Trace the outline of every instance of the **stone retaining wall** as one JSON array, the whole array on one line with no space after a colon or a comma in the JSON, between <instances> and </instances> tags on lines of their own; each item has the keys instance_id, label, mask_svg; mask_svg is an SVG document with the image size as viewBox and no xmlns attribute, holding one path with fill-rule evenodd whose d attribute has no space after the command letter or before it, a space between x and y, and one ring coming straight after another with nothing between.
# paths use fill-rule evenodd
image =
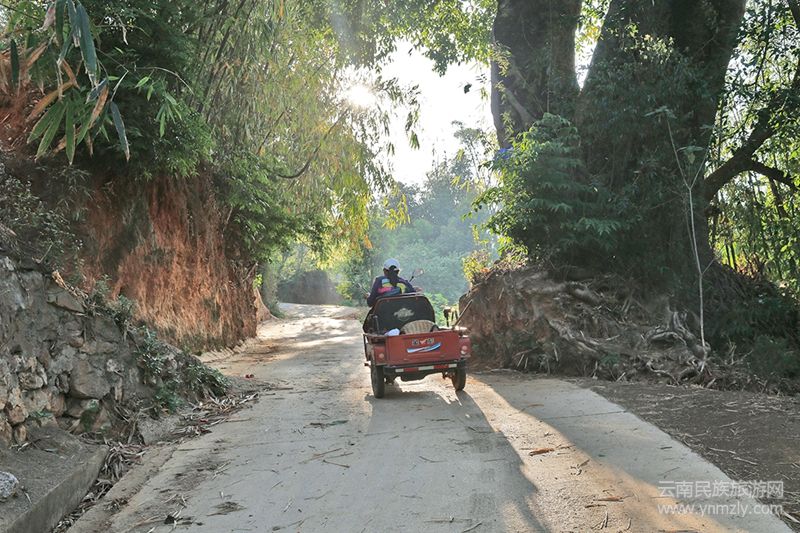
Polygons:
<instances>
[{"instance_id":1,"label":"stone retaining wall","mask_svg":"<svg viewBox=\"0 0 800 533\"><path fill-rule=\"evenodd\" d=\"M108 313L88 308L83 298L67 289L58 276L49 276L36 269L34 265L24 266L0 254L0 445L24 442L32 426L58 425L76 433L108 429L112 424L114 405L152 396L152 387L144 386L142 371L137 365L136 348L136 335L124 331ZM168 365L176 366L174 357L167 360Z\"/></svg>"}]
</instances>

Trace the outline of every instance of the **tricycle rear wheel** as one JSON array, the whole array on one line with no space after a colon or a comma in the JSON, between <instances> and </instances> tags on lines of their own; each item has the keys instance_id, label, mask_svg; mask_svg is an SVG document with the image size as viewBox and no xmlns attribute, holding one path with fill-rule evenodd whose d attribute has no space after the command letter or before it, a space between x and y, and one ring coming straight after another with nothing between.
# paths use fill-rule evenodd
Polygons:
<instances>
[{"instance_id":1,"label":"tricycle rear wheel","mask_svg":"<svg viewBox=\"0 0 800 533\"><path fill-rule=\"evenodd\" d=\"M451 376L451 380L454 387L455 391L461 391L465 388L466 380L466 367L459 367Z\"/></svg>"},{"instance_id":2,"label":"tricycle rear wheel","mask_svg":"<svg viewBox=\"0 0 800 533\"><path fill-rule=\"evenodd\" d=\"M385 385L384 370L383 366L378 366L373 363L371 366L371 381L373 394L375 398L382 398L385 393Z\"/></svg>"}]
</instances>

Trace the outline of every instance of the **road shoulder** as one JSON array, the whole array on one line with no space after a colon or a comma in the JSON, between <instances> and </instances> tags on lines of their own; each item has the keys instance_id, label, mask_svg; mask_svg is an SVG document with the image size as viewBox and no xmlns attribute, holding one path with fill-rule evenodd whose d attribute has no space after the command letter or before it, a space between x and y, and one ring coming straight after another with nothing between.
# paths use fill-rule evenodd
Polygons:
<instances>
[{"instance_id":1,"label":"road shoulder","mask_svg":"<svg viewBox=\"0 0 800 533\"><path fill-rule=\"evenodd\" d=\"M787 515L783 516L784 521L796 531L800 531L800 446L800 398L779 396L741 391L720 391L696 387L674 386L664 384L611 382L584 379L575 381L578 385L588 388L628 410L667 433L719 468L734 480L745 481L777 481L783 484L783 498L760 498L763 503L781 505Z\"/></svg>"},{"instance_id":2,"label":"road shoulder","mask_svg":"<svg viewBox=\"0 0 800 533\"><path fill-rule=\"evenodd\" d=\"M81 501L102 467L108 451L107 447L89 444L55 427L45 427L32 432L29 443L18 449L0 450L0 470L9 470L21 481L16 497L0 503L0 533L34 533L48 531L54 526Z\"/></svg>"}]
</instances>

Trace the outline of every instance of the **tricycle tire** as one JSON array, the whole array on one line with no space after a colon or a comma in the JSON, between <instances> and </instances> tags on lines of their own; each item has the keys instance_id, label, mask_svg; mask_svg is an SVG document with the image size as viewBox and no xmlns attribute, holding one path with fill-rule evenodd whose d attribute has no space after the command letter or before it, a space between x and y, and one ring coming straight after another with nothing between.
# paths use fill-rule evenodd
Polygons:
<instances>
[{"instance_id":1,"label":"tricycle tire","mask_svg":"<svg viewBox=\"0 0 800 533\"><path fill-rule=\"evenodd\" d=\"M372 364L371 367L371 381L373 394L375 398L383 398L385 391L385 386L384 371L383 366Z\"/></svg>"},{"instance_id":2,"label":"tricycle tire","mask_svg":"<svg viewBox=\"0 0 800 533\"><path fill-rule=\"evenodd\" d=\"M452 374L451 378L455 391L461 391L465 388L466 380L466 367L460 367Z\"/></svg>"}]
</instances>

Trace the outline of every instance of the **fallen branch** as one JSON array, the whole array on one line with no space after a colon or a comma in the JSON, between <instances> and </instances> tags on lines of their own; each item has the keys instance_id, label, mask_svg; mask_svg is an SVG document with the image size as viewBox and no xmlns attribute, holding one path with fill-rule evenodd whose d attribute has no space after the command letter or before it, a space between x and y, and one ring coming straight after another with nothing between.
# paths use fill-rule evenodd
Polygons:
<instances>
[{"instance_id":1,"label":"fallen branch","mask_svg":"<svg viewBox=\"0 0 800 533\"><path fill-rule=\"evenodd\" d=\"M474 530L481 525L482 525L482 522L479 522L474 525L462 531L461 533L467 533L473 530Z\"/></svg>"},{"instance_id":2,"label":"fallen branch","mask_svg":"<svg viewBox=\"0 0 800 533\"><path fill-rule=\"evenodd\" d=\"M350 465L343 464L334 462L332 461L328 461L327 459L323 459L322 462L325 463L334 465L349 469L350 467Z\"/></svg>"},{"instance_id":3,"label":"fallen branch","mask_svg":"<svg viewBox=\"0 0 800 533\"><path fill-rule=\"evenodd\" d=\"M306 464L314 460L319 459L325 456L326 455L342 450L341 446L340 448L333 449L328 451L315 454L311 457L307 459L300 462L299 464Z\"/></svg>"},{"instance_id":4,"label":"fallen branch","mask_svg":"<svg viewBox=\"0 0 800 533\"><path fill-rule=\"evenodd\" d=\"M556 450L556 448L550 447L544 447L542 448L535 449L531 451L530 451L528 455L531 456L544 454L552 452Z\"/></svg>"}]
</instances>

